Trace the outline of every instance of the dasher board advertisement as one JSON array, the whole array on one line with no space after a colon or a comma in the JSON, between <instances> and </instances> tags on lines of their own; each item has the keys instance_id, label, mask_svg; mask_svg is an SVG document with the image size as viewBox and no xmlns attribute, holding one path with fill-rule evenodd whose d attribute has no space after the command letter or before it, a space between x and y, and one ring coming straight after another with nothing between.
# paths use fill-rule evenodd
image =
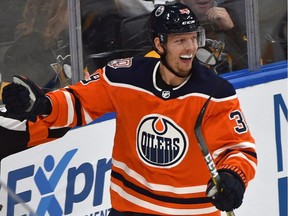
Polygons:
<instances>
[{"instance_id":1,"label":"dasher board advertisement","mask_svg":"<svg viewBox=\"0 0 288 216\"><path fill-rule=\"evenodd\" d=\"M115 121L114 119L69 131L64 137L48 144L41 145L10 156L1 161L1 177L3 185L1 188L0 199L3 206L0 215L40 215L51 215L55 216L64 215L108 215L110 208L109 185L110 180L111 156ZM10 191L12 196L8 196L7 187Z\"/></svg>"}]
</instances>

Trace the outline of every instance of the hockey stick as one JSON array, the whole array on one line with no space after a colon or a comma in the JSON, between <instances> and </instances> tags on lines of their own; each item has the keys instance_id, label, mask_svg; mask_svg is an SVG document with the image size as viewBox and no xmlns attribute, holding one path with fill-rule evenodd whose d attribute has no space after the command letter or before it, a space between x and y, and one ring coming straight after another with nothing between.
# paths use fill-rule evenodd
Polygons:
<instances>
[{"instance_id":1,"label":"hockey stick","mask_svg":"<svg viewBox=\"0 0 288 216\"><path fill-rule=\"evenodd\" d=\"M222 188L221 187L221 180L212 157L209 151L205 140L203 135L202 128L202 121L207 107L212 97L211 95L206 101L201 109L201 110L197 118L194 129L194 132L199 145L201 151L204 157L206 164L211 175L212 180L215 185L218 192L220 192L224 189ZM233 211L226 212L227 216L235 216L234 212Z\"/></svg>"},{"instance_id":2,"label":"hockey stick","mask_svg":"<svg viewBox=\"0 0 288 216\"><path fill-rule=\"evenodd\" d=\"M22 205L24 209L26 209L29 213L30 216L37 216L36 212L27 204L24 202L22 198L13 191L0 179L0 188L2 188L7 191L8 196L9 196L16 201L21 205Z\"/></svg>"}]
</instances>

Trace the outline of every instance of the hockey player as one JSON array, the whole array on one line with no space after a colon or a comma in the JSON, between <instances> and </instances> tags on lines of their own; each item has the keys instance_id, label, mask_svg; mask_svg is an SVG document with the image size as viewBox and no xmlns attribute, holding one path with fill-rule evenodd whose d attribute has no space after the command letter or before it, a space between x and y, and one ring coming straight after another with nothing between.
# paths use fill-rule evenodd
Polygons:
<instances>
[{"instance_id":1,"label":"hockey player","mask_svg":"<svg viewBox=\"0 0 288 216\"><path fill-rule=\"evenodd\" d=\"M48 137L53 129L60 127L64 135L69 128L86 124L108 112L116 112L116 130L112 158L111 185L110 191L112 208L109 216L186 215L211 216L220 216L220 211L231 211L239 207L242 203L244 193L250 180L254 178L257 161L254 140L245 121L235 90L230 83L198 63L195 57L195 53L205 40L204 32L194 14L186 5L175 3L176 4L159 5L151 12L150 23L150 37L155 49L162 58L137 57L113 60L102 69L97 70L90 78L68 87L44 94L31 80L17 76L12 83L3 89L3 101L6 105L7 113L18 118L29 119L36 122L29 121L29 130L33 131L34 125L41 124L43 131L46 126L48 132L43 133L42 142ZM200 150L193 130L198 115L208 96L212 96L204 117L202 127L207 144L221 177L221 191L216 192L204 159ZM41 136L33 133L28 142L34 145L41 142Z\"/></svg>"}]
</instances>

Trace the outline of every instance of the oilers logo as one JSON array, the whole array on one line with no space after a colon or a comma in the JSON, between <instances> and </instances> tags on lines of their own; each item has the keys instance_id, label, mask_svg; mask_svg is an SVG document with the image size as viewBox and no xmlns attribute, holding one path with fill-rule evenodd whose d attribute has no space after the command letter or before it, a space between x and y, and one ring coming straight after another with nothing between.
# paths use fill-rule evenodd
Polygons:
<instances>
[{"instance_id":1,"label":"oilers logo","mask_svg":"<svg viewBox=\"0 0 288 216\"><path fill-rule=\"evenodd\" d=\"M155 114L146 116L140 121L137 131L137 150L138 154L142 161L148 165L152 166L156 166L168 168L175 166L182 161L188 149L188 144L189 142L186 134L183 129L178 126L174 121L165 116Z\"/></svg>"}]
</instances>

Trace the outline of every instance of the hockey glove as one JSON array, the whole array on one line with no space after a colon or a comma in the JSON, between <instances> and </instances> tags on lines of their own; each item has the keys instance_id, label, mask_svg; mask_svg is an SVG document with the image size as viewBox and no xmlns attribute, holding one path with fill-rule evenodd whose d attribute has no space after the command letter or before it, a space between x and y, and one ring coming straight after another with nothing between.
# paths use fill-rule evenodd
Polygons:
<instances>
[{"instance_id":1,"label":"hockey glove","mask_svg":"<svg viewBox=\"0 0 288 216\"><path fill-rule=\"evenodd\" d=\"M37 115L51 114L51 103L49 99L45 95L43 91L31 80L25 77L21 76L13 76L13 83L8 85L3 88L2 96L2 100L6 108L8 113L16 116L20 118L24 118L35 122L37 118Z\"/></svg>"},{"instance_id":2,"label":"hockey glove","mask_svg":"<svg viewBox=\"0 0 288 216\"><path fill-rule=\"evenodd\" d=\"M219 175L221 179L221 185L219 185L221 189L222 190L217 192L217 191L216 187L211 178L210 180L209 180L206 192L207 196L211 198L211 200L210 200L217 209L228 212L241 206L243 199L245 188L244 184L241 179L237 174L232 171L228 170L219 170Z\"/></svg>"}]
</instances>

